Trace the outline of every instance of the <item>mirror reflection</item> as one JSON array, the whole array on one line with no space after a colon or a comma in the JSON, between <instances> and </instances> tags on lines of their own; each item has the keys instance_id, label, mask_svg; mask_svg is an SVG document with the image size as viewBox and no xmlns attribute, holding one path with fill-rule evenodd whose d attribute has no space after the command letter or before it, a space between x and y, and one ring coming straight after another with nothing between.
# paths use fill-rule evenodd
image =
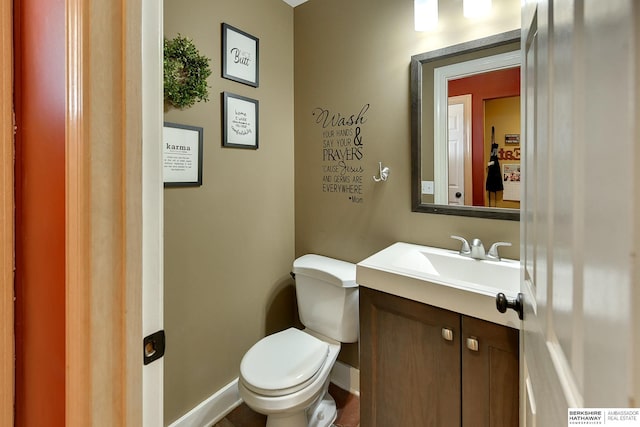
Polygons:
<instances>
[{"instance_id":1,"label":"mirror reflection","mask_svg":"<svg viewBox=\"0 0 640 427\"><path fill-rule=\"evenodd\" d=\"M444 103L441 110L436 107L435 141L448 141L441 159L438 155L442 147L434 147L434 180L440 184L434 188L434 195L423 194L423 201L443 204L508 208L519 209L519 181L514 181L520 167L520 66L470 74L462 77L446 79L447 95L443 94ZM439 139L441 125L446 130ZM427 171L430 165L422 164L423 171ZM442 115L445 120L439 117L441 111L447 113Z\"/></svg>"},{"instance_id":2,"label":"mirror reflection","mask_svg":"<svg viewBox=\"0 0 640 427\"><path fill-rule=\"evenodd\" d=\"M412 111L412 202L414 211L518 220L520 203L520 163L522 154L520 144L520 57L519 30L413 56L411 82Z\"/></svg>"}]
</instances>

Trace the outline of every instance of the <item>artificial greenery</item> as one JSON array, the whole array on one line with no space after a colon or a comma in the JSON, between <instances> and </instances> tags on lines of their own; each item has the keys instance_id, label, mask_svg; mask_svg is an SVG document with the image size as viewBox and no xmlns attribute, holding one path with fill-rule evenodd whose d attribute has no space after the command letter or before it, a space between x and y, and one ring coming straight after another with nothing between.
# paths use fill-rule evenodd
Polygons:
<instances>
[{"instance_id":1,"label":"artificial greenery","mask_svg":"<svg viewBox=\"0 0 640 427\"><path fill-rule=\"evenodd\" d=\"M210 59L201 55L191 40L178 34L173 40L164 39L164 99L174 106L180 108L190 107L200 101L208 101L208 88L206 80L211 74L209 63Z\"/></svg>"}]
</instances>

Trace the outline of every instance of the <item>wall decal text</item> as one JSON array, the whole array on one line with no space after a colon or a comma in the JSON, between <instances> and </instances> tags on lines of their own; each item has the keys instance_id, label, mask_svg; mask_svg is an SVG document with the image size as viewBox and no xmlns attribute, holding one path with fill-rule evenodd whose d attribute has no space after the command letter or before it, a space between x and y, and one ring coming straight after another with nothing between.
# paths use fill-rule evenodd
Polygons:
<instances>
[{"instance_id":1,"label":"wall decal text","mask_svg":"<svg viewBox=\"0 0 640 427\"><path fill-rule=\"evenodd\" d=\"M345 114L341 112L334 112L327 108L317 107L311 112L316 124L321 127L322 171L322 191L326 193L335 193L348 196L348 200L354 203L363 203L363 180L364 168L361 163L365 156L365 151L363 137L363 125L367 122L366 114L371 104L364 104L358 112L353 114Z\"/></svg>"}]
</instances>

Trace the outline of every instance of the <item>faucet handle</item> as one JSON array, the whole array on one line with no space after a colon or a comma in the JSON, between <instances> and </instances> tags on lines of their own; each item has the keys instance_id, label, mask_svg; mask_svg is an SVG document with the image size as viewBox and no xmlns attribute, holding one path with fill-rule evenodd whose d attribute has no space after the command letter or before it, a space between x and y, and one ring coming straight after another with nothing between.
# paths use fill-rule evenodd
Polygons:
<instances>
[{"instance_id":1,"label":"faucet handle","mask_svg":"<svg viewBox=\"0 0 640 427\"><path fill-rule=\"evenodd\" d=\"M490 248L488 253L487 254L487 258L495 260L500 261L501 259L499 255L498 248L501 246L512 246L512 243L508 242L495 242Z\"/></svg>"},{"instance_id":2,"label":"faucet handle","mask_svg":"<svg viewBox=\"0 0 640 427\"><path fill-rule=\"evenodd\" d=\"M462 246L459 252L459 253L463 255L467 255L471 253L471 249L468 242L465 238L455 235L451 235L450 237L454 239L459 240L462 242Z\"/></svg>"}]
</instances>

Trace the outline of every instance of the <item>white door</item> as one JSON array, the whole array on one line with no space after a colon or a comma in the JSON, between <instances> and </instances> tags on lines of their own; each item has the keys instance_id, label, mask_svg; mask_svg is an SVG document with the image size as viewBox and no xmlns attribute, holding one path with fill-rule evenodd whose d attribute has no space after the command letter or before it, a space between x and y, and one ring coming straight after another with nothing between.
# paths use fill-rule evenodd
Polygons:
<instances>
[{"instance_id":1,"label":"white door","mask_svg":"<svg viewBox=\"0 0 640 427\"><path fill-rule=\"evenodd\" d=\"M640 80L638 72L639 8L635 0L579 1L527 0L523 5L523 133L525 138L524 193L521 221L522 290L525 303L522 343L522 414L527 427L568 426L568 407L603 408L637 406L640 383L639 294L638 258L640 217L639 129L638 108Z\"/></svg>"},{"instance_id":2,"label":"white door","mask_svg":"<svg viewBox=\"0 0 640 427\"><path fill-rule=\"evenodd\" d=\"M448 126L448 198L449 205L465 205L465 155L467 150L466 143L467 134L466 129L465 105L464 101L465 97L449 97L447 126Z\"/></svg>"},{"instance_id":3,"label":"white door","mask_svg":"<svg viewBox=\"0 0 640 427\"><path fill-rule=\"evenodd\" d=\"M163 0L142 0L142 86L143 148L142 206L143 214L142 249L143 265L142 316L143 338L163 330L163 189L162 164L163 92ZM163 357L143 366L142 380L143 402L143 427L163 427Z\"/></svg>"}]
</instances>

